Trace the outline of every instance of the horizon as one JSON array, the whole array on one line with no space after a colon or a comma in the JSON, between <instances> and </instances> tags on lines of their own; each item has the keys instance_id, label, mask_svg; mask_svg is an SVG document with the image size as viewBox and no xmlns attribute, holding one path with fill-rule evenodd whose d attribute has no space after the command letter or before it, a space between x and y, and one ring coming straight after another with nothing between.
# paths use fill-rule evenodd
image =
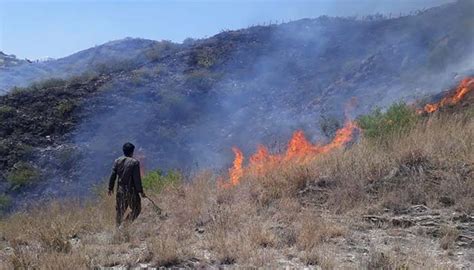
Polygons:
<instances>
[{"instance_id":1,"label":"horizon","mask_svg":"<svg viewBox=\"0 0 474 270\"><path fill-rule=\"evenodd\" d=\"M420 0L416 1L364 0L358 2L343 0L297 1L175 1L144 1L134 2L125 0L117 2L107 1L16 1L0 0L0 51L24 59L62 58L80 51L115 40L120 40L128 37L155 40L168 40L179 43L188 38L200 39L210 37L224 30L236 30L262 24L287 22L308 18L315 18L323 15L347 17L354 16L364 16L376 13L395 16L454 2L454 0Z\"/></svg>"}]
</instances>

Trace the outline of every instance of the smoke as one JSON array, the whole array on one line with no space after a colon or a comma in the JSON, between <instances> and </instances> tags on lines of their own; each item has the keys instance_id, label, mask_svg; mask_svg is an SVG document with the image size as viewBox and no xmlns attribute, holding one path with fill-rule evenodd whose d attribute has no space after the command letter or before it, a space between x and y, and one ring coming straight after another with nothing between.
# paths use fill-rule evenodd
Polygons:
<instances>
[{"instance_id":1,"label":"smoke","mask_svg":"<svg viewBox=\"0 0 474 270\"><path fill-rule=\"evenodd\" d=\"M437 93L456 82L458 78L474 70L472 49L473 43L473 21L466 7L459 4L437 9L415 16L385 20L359 20L325 17L265 27L255 27L233 32L224 32L208 41L196 42L159 63L148 64L133 74L159 72L158 76L134 77L130 74L118 77L83 108L87 116L70 137L70 144L74 151L74 164L69 169L59 166L50 172L49 192L73 195L90 194L90 188L108 176L114 158L120 155L122 143L129 141L134 143L146 157L145 161L147 169L161 169L179 168L185 171L194 171L204 169L225 170L231 162L233 155L231 147L236 146L242 149L245 155L256 150L257 144L264 144L274 151L283 150L293 131L301 128L312 142L330 140L323 133L320 126L329 118L343 123L348 114L344 107L351 102L350 118L372 111L377 106L384 108L399 100L409 101L430 94ZM197 68L193 56L216 51L225 53L218 55L226 60L209 68Z\"/></svg>"}]
</instances>

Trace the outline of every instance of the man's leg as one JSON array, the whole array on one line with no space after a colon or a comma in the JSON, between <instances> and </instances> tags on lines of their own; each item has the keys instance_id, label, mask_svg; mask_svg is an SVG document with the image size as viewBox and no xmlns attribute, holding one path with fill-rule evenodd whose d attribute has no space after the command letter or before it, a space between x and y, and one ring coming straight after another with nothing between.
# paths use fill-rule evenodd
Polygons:
<instances>
[{"instance_id":1,"label":"man's leg","mask_svg":"<svg viewBox=\"0 0 474 270\"><path fill-rule=\"evenodd\" d=\"M128 206L128 201L126 197L126 194L122 188L118 187L116 197L116 225L118 228L121 224L123 220L123 217Z\"/></svg>"},{"instance_id":2,"label":"man's leg","mask_svg":"<svg viewBox=\"0 0 474 270\"><path fill-rule=\"evenodd\" d=\"M131 195L130 193L130 205L131 211L127 216L126 220L128 221L132 221L136 219L139 215L141 211L141 199L139 194L135 192L134 191Z\"/></svg>"}]
</instances>

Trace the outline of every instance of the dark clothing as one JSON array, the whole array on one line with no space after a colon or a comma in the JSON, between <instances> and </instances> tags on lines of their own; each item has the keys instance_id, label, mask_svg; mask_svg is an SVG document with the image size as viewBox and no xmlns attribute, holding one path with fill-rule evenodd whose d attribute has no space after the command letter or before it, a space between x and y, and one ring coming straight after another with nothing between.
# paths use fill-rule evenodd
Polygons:
<instances>
[{"instance_id":1,"label":"dark clothing","mask_svg":"<svg viewBox=\"0 0 474 270\"><path fill-rule=\"evenodd\" d=\"M124 214L129 206L132 212L126 217L126 221L132 221L137 218L141 210L141 199L139 193L143 193L140 171L140 165L138 160L130 157L123 156L115 160L109 182L109 191L113 190L116 178L117 180L116 207L117 214L116 218L117 226L122 223Z\"/></svg>"}]
</instances>

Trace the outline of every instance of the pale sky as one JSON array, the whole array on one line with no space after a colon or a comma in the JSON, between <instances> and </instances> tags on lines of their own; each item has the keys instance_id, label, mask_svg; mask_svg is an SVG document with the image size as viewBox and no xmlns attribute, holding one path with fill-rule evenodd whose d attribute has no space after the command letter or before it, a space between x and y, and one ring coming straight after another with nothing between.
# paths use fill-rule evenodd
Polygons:
<instances>
[{"instance_id":1,"label":"pale sky","mask_svg":"<svg viewBox=\"0 0 474 270\"><path fill-rule=\"evenodd\" d=\"M200 38L214 35L223 30L232 30L269 22L297 20L303 18L314 18L321 15L340 16L357 16L378 13L398 15L451 2L455 0L301 0L256 0L252 1L246 0L197 0L177 1L163 0L149 1L141 0L103 1L82 0L42 1L44 0L26 1L0 0L0 51L22 58L36 59L47 57L57 58L66 56L78 51L113 40L128 37L137 37L158 40L171 40L179 43L187 37Z\"/></svg>"}]
</instances>

